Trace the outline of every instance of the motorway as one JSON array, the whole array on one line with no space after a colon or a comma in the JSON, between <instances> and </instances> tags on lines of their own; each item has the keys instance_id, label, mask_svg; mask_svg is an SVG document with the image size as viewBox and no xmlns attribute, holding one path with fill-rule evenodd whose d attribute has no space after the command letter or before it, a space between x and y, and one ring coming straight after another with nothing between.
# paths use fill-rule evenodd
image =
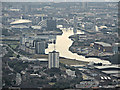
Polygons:
<instances>
[{"instance_id":1,"label":"motorway","mask_svg":"<svg viewBox=\"0 0 120 90\"><path fill-rule=\"evenodd\" d=\"M30 58L23 56L25 55L22 55L19 53L15 51L9 46L6 44L2 44L4 45L10 49L14 54L19 55L20 55L20 59L23 60L24 59L28 60Z\"/></svg>"}]
</instances>

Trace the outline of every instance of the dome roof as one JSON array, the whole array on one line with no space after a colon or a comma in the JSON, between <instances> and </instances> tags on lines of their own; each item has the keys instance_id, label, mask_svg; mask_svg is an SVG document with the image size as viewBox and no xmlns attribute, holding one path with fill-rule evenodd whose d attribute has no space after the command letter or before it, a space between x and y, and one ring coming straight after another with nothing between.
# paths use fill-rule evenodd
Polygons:
<instances>
[{"instance_id":1,"label":"dome roof","mask_svg":"<svg viewBox=\"0 0 120 90\"><path fill-rule=\"evenodd\" d=\"M13 22L9 23L12 24L17 24L28 23L32 22L32 21L24 19L21 19L17 20Z\"/></svg>"}]
</instances>

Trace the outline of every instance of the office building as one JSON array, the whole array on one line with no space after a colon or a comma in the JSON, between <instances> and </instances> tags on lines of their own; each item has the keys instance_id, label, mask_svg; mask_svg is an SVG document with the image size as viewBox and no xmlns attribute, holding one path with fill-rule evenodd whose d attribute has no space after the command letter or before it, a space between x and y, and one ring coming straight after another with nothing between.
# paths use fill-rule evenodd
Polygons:
<instances>
[{"instance_id":1,"label":"office building","mask_svg":"<svg viewBox=\"0 0 120 90\"><path fill-rule=\"evenodd\" d=\"M56 20L50 19L48 20L47 21L47 30L55 30L57 28L56 25Z\"/></svg>"},{"instance_id":2,"label":"office building","mask_svg":"<svg viewBox=\"0 0 120 90\"><path fill-rule=\"evenodd\" d=\"M112 48L114 54L118 53L118 49L119 43L113 43Z\"/></svg>"},{"instance_id":3,"label":"office building","mask_svg":"<svg viewBox=\"0 0 120 90\"><path fill-rule=\"evenodd\" d=\"M59 68L59 52L53 51L54 52L49 52L48 62L48 66L49 70L51 68Z\"/></svg>"},{"instance_id":4,"label":"office building","mask_svg":"<svg viewBox=\"0 0 120 90\"><path fill-rule=\"evenodd\" d=\"M20 43L21 45L25 45L25 41L26 43L27 41L28 36L24 34L20 37Z\"/></svg>"},{"instance_id":5,"label":"office building","mask_svg":"<svg viewBox=\"0 0 120 90\"><path fill-rule=\"evenodd\" d=\"M73 18L74 20L74 24L73 33L76 34L77 34L77 19L75 14Z\"/></svg>"},{"instance_id":6,"label":"office building","mask_svg":"<svg viewBox=\"0 0 120 90\"><path fill-rule=\"evenodd\" d=\"M45 54L45 41L36 41L35 44L35 50L36 54Z\"/></svg>"}]
</instances>

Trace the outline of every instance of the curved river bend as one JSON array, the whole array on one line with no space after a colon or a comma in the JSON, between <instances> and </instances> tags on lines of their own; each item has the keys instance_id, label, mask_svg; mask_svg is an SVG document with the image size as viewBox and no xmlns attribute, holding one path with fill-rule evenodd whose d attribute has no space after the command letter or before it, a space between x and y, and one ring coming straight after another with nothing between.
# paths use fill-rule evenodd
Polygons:
<instances>
[{"instance_id":1,"label":"curved river bend","mask_svg":"<svg viewBox=\"0 0 120 90\"><path fill-rule=\"evenodd\" d=\"M57 35L56 38L56 51L58 51L59 52L61 57L65 57L66 58L80 60L80 61L93 62L100 63L100 62L104 64L110 64L110 62L105 60L102 60L98 58L85 58L84 56L78 55L75 53L73 53L69 51L69 47L71 46L73 41L67 37L69 37L69 36L73 35L73 31L69 29L62 29L63 33L62 35ZM48 47L45 52L47 54L52 51L54 50L54 45L53 44L49 44ZM78 31L77 34L81 34L85 32Z\"/></svg>"}]
</instances>

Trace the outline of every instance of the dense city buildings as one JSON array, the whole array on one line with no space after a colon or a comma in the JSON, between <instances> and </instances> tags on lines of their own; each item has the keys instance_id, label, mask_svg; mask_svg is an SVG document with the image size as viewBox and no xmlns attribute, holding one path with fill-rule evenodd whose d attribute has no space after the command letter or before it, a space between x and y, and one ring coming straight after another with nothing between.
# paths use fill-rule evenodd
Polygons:
<instances>
[{"instance_id":1,"label":"dense city buildings","mask_svg":"<svg viewBox=\"0 0 120 90\"><path fill-rule=\"evenodd\" d=\"M2 29L2 34L0 40L0 48L2 48L0 52L0 56L2 59L2 72L1 76L3 77L0 81L2 81L2 85L3 89L6 88L14 89L19 88L28 88L26 89L32 88L36 89L47 88L63 88L70 89L99 88L97 89L110 88L115 89L120 87L120 76L119 72L120 70L119 66L120 62L119 57L120 59L120 52L119 21L119 11L118 13L119 6L117 2L57 2L59 3L53 2L31 2L33 3L27 2L2 2L2 14L0 17L2 17L2 22L0 22L0 25Z\"/></svg>"}]
</instances>

